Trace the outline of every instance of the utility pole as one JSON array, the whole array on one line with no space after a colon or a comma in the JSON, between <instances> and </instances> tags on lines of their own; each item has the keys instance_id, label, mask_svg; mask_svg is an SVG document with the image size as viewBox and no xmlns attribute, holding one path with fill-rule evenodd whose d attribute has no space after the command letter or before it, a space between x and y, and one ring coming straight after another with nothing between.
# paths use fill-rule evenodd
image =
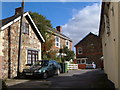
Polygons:
<instances>
[{"instance_id":1,"label":"utility pole","mask_svg":"<svg viewBox=\"0 0 120 90\"><path fill-rule=\"evenodd\" d=\"M22 31L23 27L22 26L23 21L22 18L23 20L24 8L24 0L22 0L21 7L21 15L20 26L19 39L18 52L18 61L17 74L18 79L20 76L20 65L21 57L21 53L22 39Z\"/></svg>"}]
</instances>

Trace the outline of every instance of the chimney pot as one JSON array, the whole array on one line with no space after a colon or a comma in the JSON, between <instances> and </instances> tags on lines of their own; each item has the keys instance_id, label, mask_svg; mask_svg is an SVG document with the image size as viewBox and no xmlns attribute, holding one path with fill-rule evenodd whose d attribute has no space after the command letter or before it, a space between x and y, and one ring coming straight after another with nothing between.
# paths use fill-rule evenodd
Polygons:
<instances>
[{"instance_id":1,"label":"chimney pot","mask_svg":"<svg viewBox=\"0 0 120 90\"><path fill-rule=\"evenodd\" d=\"M57 26L56 29L57 31L61 33L62 31L62 27L61 26Z\"/></svg>"}]
</instances>

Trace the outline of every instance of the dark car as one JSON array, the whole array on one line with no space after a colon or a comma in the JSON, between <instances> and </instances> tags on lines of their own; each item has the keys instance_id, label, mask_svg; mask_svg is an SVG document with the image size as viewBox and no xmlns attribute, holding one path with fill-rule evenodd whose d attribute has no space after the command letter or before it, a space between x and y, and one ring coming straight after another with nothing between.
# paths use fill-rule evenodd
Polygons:
<instances>
[{"instance_id":1,"label":"dark car","mask_svg":"<svg viewBox=\"0 0 120 90\"><path fill-rule=\"evenodd\" d=\"M54 60L41 60L37 61L34 65L30 66L30 68L26 69L23 70L23 75L26 76L36 76L34 77L38 76L36 77L48 78L46 77L51 76L55 74L59 75L61 71L61 66L58 64L60 63L58 63Z\"/></svg>"}]
</instances>

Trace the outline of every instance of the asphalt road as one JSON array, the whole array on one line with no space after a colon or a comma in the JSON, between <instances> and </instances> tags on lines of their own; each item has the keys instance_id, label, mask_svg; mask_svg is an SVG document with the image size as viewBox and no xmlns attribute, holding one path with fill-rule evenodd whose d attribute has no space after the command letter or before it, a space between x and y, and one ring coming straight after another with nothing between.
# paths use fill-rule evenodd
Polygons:
<instances>
[{"instance_id":1,"label":"asphalt road","mask_svg":"<svg viewBox=\"0 0 120 90\"><path fill-rule=\"evenodd\" d=\"M28 89L27 88L31 89L30 88L36 89L35 88L61 88L61 89L64 88L74 88L72 89L77 88L109 88L113 87L114 88L112 84L110 83L109 82L106 76L103 71L96 69L88 69L86 70L71 70L67 73L61 74L58 76L49 77L49 78L45 80L41 79L17 79L7 80L8 89L11 89L24 88Z\"/></svg>"}]
</instances>

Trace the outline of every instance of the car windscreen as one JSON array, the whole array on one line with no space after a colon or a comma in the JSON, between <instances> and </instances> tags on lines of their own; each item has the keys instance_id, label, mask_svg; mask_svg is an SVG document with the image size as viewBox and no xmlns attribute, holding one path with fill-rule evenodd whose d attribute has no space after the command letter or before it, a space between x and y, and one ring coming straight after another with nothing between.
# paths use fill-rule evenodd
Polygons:
<instances>
[{"instance_id":1,"label":"car windscreen","mask_svg":"<svg viewBox=\"0 0 120 90\"><path fill-rule=\"evenodd\" d=\"M30 68L39 67L47 66L48 65L48 61L37 61L35 64L30 67Z\"/></svg>"}]
</instances>

